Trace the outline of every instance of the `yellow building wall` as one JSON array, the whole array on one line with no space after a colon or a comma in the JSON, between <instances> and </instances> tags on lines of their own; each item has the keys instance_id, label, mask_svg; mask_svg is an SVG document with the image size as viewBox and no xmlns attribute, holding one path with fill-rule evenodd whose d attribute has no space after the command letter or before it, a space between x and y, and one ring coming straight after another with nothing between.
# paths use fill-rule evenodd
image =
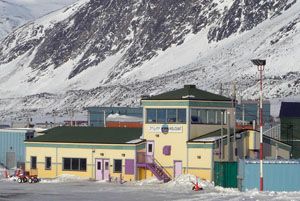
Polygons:
<instances>
[{"instance_id":1,"label":"yellow building wall","mask_svg":"<svg viewBox=\"0 0 300 201\"><path fill-rule=\"evenodd\" d=\"M144 122L144 138L148 141L154 141L154 156L157 161L165 168L167 173L172 177L174 176L173 168L174 164L174 160L182 161L183 174L187 162L186 158L187 150L187 146L186 142L188 141L188 124L167 124L170 126L177 126L181 127L181 132L170 132L166 134L161 133L160 131L156 132L151 132L151 127L161 127L165 124L151 124L147 123L145 117ZM172 108L179 109L186 109L189 107L177 106L148 106L143 109L153 108L160 109L158 108L168 109ZM163 155L163 147L170 144L171 148L171 155ZM146 117L146 112L145 115Z\"/></svg>"},{"instance_id":2,"label":"yellow building wall","mask_svg":"<svg viewBox=\"0 0 300 201\"><path fill-rule=\"evenodd\" d=\"M187 139L187 125L180 124L181 127L182 125L182 132L180 133L169 133L165 134L159 133L153 133L149 131L148 127L154 124L148 124L144 126L144 130L145 138L148 141L154 141L154 156L157 161L164 167L173 167L174 165L174 160L177 160L182 161L183 169L186 165L187 160L186 162L187 147L186 143ZM171 154L169 155L164 155L163 152L163 147L167 145L171 145ZM173 170L169 171L168 172L172 177L173 175ZM155 126L161 126L164 124L155 124Z\"/></svg>"},{"instance_id":3,"label":"yellow building wall","mask_svg":"<svg viewBox=\"0 0 300 201\"><path fill-rule=\"evenodd\" d=\"M65 174L69 174L79 176L83 178L91 179L95 179L95 173L96 169L95 162L96 159L109 159L110 167L110 174L112 178L120 178L120 174L122 174L122 178L126 181L135 180L135 174L133 175L125 174L125 159L135 159L136 150L103 149L97 149L75 148L56 148L38 147L34 147L26 146L26 171L30 171L30 160L31 156L37 156L37 170L39 178L54 178L60 175ZM87 158L87 166L86 171L69 171L63 170L63 158ZM113 169L113 165L114 159L122 159L122 173L114 173ZM51 170L45 170L45 157L51 157L52 161L52 166ZM125 153L125 156L121 155Z\"/></svg>"},{"instance_id":4,"label":"yellow building wall","mask_svg":"<svg viewBox=\"0 0 300 201\"><path fill-rule=\"evenodd\" d=\"M213 148L211 143L211 148L207 147L203 148L189 148L188 151L188 161L189 159L188 168L188 174L191 174L199 177L199 178L211 181L213 180L213 165L214 161L213 156Z\"/></svg>"}]
</instances>

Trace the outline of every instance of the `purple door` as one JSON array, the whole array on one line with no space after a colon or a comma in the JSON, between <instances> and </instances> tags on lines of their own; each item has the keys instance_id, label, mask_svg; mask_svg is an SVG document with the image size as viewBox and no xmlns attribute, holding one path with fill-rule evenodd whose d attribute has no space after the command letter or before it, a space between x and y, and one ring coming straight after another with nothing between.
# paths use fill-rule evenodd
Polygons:
<instances>
[{"instance_id":1,"label":"purple door","mask_svg":"<svg viewBox=\"0 0 300 201\"><path fill-rule=\"evenodd\" d=\"M182 174L182 161L174 161L174 177L177 177Z\"/></svg>"},{"instance_id":2,"label":"purple door","mask_svg":"<svg viewBox=\"0 0 300 201\"><path fill-rule=\"evenodd\" d=\"M146 161L147 163L151 163L153 162L154 152L154 141L147 141L146 154Z\"/></svg>"},{"instance_id":3,"label":"purple door","mask_svg":"<svg viewBox=\"0 0 300 201\"><path fill-rule=\"evenodd\" d=\"M103 159L96 159L96 180L103 180Z\"/></svg>"},{"instance_id":4,"label":"purple door","mask_svg":"<svg viewBox=\"0 0 300 201\"><path fill-rule=\"evenodd\" d=\"M108 182L109 178L109 172L110 174L109 169L109 159L104 159L103 162L104 165L103 170L103 174L104 180L107 180Z\"/></svg>"}]
</instances>

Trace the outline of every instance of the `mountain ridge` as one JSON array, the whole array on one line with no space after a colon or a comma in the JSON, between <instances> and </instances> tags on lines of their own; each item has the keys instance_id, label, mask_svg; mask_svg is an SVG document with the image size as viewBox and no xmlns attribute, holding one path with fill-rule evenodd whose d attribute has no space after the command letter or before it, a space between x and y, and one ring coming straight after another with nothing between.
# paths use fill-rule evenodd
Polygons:
<instances>
[{"instance_id":1,"label":"mountain ridge","mask_svg":"<svg viewBox=\"0 0 300 201\"><path fill-rule=\"evenodd\" d=\"M134 1L92 1L80 1L68 7L20 28L0 43L0 91L7 98L20 96L14 104L19 104L18 100L24 101L22 108L39 108L47 103L38 103L39 94L50 93L53 100L64 109L65 105L83 107L93 104L98 105L125 105L138 104L140 95L157 93L180 87L184 84L194 83L204 90L217 92L221 83L225 86L226 95L230 96L232 82L237 82L240 96L256 98L257 94L256 70L249 61L254 57L267 59L265 86L267 98L276 98L300 94L299 89L299 69L297 54L299 50L299 15L300 5L298 1L245 1L236 0L176 1L156 1L152 0ZM123 7L117 12L112 12L118 6ZM51 103L48 108L59 108ZM32 96L36 103L32 103ZM11 85L17 82L16 86Z\"/></svg>"}]
</instances>

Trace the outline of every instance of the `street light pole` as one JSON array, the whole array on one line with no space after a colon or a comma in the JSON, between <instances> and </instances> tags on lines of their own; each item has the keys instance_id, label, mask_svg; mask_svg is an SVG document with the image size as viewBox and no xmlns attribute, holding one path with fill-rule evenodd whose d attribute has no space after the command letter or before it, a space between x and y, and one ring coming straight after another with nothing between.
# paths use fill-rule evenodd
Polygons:
<instances>
[{"instance_id":1,"label":"street light pole","mask_svg":"<svg viewBox=\"0 0 300 201\"><path fill-rule=\"evenodd\" d=\"M260 75L260 106L259 111L260 121L260 191L263 191L263 75L264 67L266 64L266 60L254 59L255 60L251 60L254 65L256 65Z\"/></svg>"}]
</instances>

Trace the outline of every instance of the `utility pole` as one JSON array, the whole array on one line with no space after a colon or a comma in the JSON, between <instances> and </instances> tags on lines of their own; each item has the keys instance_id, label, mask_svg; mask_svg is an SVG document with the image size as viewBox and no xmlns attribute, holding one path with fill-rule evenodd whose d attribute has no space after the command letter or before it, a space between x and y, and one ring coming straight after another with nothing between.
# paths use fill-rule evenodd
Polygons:
<instances>
[{"instance_id":1,"label":"utility pole","mask_svg":"<svg viewBox=\"0 0 300 201\"><path fill-rule=\"evenodd\" d=\"M254 59L255 60L251 60L254 65L256 65L260 75L260 107L259 112L260 120L260 191L263 191L263 126L263 116L262 118L263 112L263 74L264 68L266 64L266 60Z\"/></svg>"}]
</instances>

